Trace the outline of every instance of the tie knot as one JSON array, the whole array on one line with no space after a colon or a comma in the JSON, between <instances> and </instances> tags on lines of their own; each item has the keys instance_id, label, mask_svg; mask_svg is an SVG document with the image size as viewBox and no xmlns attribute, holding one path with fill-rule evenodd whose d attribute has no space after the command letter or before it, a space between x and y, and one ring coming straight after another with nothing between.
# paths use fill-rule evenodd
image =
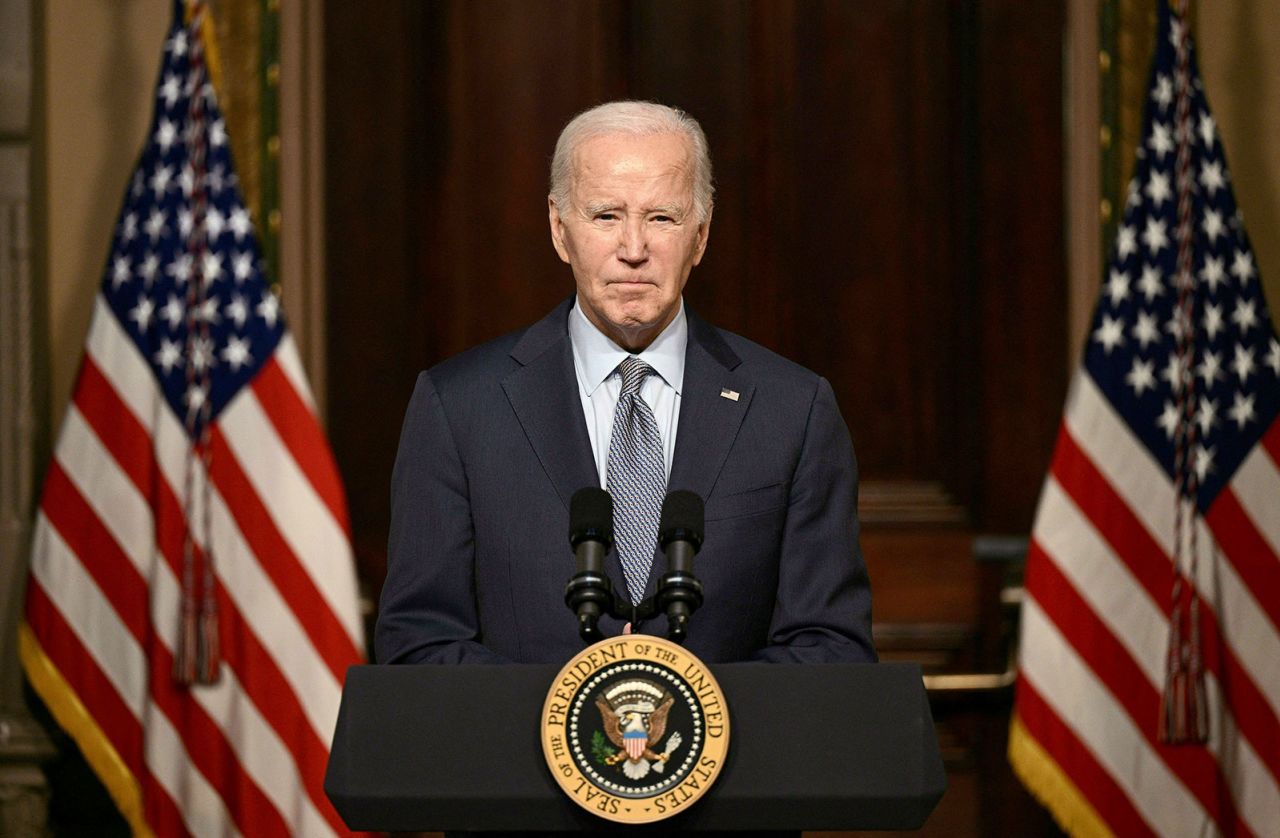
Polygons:
<instances>
[{"instance_id":1,"label":"tie knot","mask_svg":"<svg viewBox=\"0 0 1280 838\"><path fill-rule=\"evenodd\" d=\"M649 365L636 356L629 356L618 365L622 379L622 395L637 395L646 377L654 372Z\"/></svg>"}]
</instances>

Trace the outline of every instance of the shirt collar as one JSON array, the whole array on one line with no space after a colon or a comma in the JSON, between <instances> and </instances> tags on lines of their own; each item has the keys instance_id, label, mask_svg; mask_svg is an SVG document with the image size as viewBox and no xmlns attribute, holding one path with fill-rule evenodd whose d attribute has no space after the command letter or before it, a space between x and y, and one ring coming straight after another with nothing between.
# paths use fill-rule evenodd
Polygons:
<instances>
[{"instance_id":1,"label":"shirt collar","mask_svg":"<svg viewBox=\"0 0 1280 838\"><path fill-rule=\"evenodd\" d=\"M569 317L569 330L580 387L589 398L630 353L600 331L581 310L576 297ZM688 334L688 325L681 297L680 307L675 317L638 357L651 367L680 395L682 389Z\"/></svg>"}]
</instances>

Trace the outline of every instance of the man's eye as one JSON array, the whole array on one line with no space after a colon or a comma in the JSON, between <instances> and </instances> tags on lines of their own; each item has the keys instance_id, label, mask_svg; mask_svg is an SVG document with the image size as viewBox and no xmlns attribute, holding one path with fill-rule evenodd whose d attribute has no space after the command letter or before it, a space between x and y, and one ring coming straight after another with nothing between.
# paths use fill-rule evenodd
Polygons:
<instances>
[{"instance_id":1,"label":"man's eye","mask_svg":"<svg viewBox=\"0 0 1280 838\"><path fill-rule=\"evenodd\" d=\"M611 221L616 219L616 214L611 212L602 212L595 215L596 220L605 221Z\"/></svg>"},{"instance_id":2,"label":"man's eye","mask_svg":"<svg viewBox=\"0 0 1280 838\"><path fill-rule=\"evenodd\" d=\"M664 215L657 215L659 216L654 216L652 220L662 223L670 223L675 220L670 216Z\"/></svg>"}]
</instances>

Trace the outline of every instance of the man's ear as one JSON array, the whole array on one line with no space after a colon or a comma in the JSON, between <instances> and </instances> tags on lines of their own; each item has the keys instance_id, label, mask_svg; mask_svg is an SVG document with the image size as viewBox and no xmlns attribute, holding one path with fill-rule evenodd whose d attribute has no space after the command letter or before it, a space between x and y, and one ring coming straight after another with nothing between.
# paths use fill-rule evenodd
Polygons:
<instances>
[{"instance_id":1,"label":"man's ear","mask_svg":"<svg viewBox=\"0 0 1280 838\"><path fill-rule=\"evenodd\" d=\"M553 196L548 195L548 212L551 237L555 250L564 263L570 263L569 255L565 240L565 225Z\"/></svg>"},{"instance_id":2,"label":"man's ear","mask_svg":"<svg viewBox=\"0 0 1280 838\"><path fill-rule=\"evenodd\" d=\"M702 258L706 248L709 236L709 229L712 217L712 211L709 211L706 220L700 223L696 234L697 236L692 264L695 266L699 264Z\"/></svg>"}]
</instances>

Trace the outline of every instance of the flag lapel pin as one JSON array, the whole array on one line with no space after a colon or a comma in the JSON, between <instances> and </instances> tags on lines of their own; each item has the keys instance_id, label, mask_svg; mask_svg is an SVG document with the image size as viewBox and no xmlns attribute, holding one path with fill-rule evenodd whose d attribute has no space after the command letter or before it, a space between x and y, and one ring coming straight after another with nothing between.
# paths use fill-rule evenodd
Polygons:
<instances>
[{"instance_id":1,"label":"flag lapel pin","mask_svg":"<svg viewBox=\"0 0 1280 838\"><path fill-rule=\"evenodd\" d=\"M738 391L727 388L722 388L720 392L721 397L731 401L737 402L740 398L740 394Z\"/></svg>"}]
</instances>

